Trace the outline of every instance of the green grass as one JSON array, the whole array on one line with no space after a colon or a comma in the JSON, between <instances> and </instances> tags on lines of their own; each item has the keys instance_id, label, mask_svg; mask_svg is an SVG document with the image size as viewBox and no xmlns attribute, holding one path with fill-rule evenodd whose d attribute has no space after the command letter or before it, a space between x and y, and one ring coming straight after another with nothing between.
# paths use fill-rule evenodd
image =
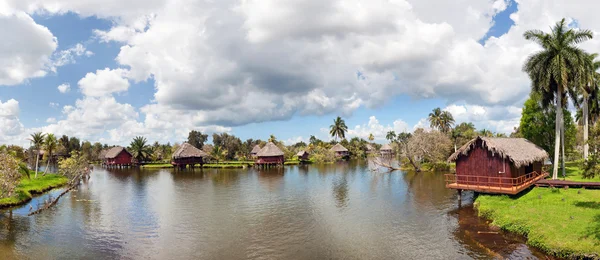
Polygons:
<instances>
[{"instance_id":1,"label":"green grass","mask_svg":"<svg viewBox=\"0 0 600 260\"><path fill-rule=\"evenodd\" d=\"M140 166L143 168L172 168L173 166L172 164L168 163L155 163L151 164L147 164Z\"/></svg>"},{"instance_id":2,"label":"green grass","mask_svg":"<svg viewBox=\"0 0 600 260\"><path fill-rule=\"evenodd\" d=\"M596 177L596 178L589 179L583 178L582 173L583 173L583 169L581 169L582 163L581 161L574 161L572 162L565 162L565 174L566 176L565 180L573 181L588 182L600 182L600 178ZM558 175L561 180L562 178L562 171L559 167L559 170ZM550 174L551 175L552 168L549 168Z\"/></svg>"},{"instance_id":3,"label":"green grass","mask_svg":"<svg viewBox=\"0 0 600 260\"><path fill-rule=\"evenodd\" d=\"M23 178L20 183L17 187L13 196L6 198L0 199L0 208L8 207L23 204L27 202L32 198L34 194L40 194L51 189L56 188L62 186L66 184L68 180L66 177L58 175L53 174L49 174L42 176L38 173L38 179L33 179L34 173L31 173L31 179Z\"/></svg>"},{"instance_id":4,"label":"green grass","mask_svg":"<svg viewBox=\"0 0 600 260\"><path fill-rule=\"evenodd\" d=\"M475 203L480 215L493 220L492 224L505 230L523 235L528 238L527 243L552 255L563 257L573 257L592 256L596 258L600 256L600 190L541 188L535 188L520 197L515 197L491 195L481 195L476 199Z\"/></svg>"}]
</instances>

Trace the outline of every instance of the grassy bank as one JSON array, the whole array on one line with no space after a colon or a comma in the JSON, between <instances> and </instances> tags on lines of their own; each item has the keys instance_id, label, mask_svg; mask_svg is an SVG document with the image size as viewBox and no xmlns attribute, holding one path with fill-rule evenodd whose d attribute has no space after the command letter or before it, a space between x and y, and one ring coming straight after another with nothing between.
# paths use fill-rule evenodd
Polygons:
<instances>
[{"instance_id":1,"label":"grassy bank","mask_svg":"<svg viewBox=\"0 0 600 260\"><path fill-rule=\"evenodd\" d=\"M59 175L51 174L47 174L46 176L42 176L38 173L38 178L34 179L32 172L31 179L23 178L20 183L16 188L15 193L12 197L0 199L0 208L2 208L20 205L25 203L32 199L33 195L42 193L49 190L65 185L68 181L67 178Z\"/></svg>"},{"instance_id":2,"label":"grassy bank","mask_svg":"<svg viewBox=\"0 0 600 260\"><path fill-rule=\"evenodd\" d=\"M565 162L565 176L566 176L565 180L575 181L588 182L600 182L600 178L596 177L597 178L587 179L583 178L582 173L583 173L583 169L581 169L582 163L581 161L574 161L572 162ZM560 179L564 179L562 177L562 169L561 171L559 167L559 172L558 174ZM551 175L552 168L549 169Z\"/></svg>"},{"instance_id":3,"label":"grassy bank","mask_svg":"<svg viewBox=\"0 0 600 260\"><path fill-rule=\"evenodd\" d=\"M477 198L475 203L480 215L493 220L492 224L505 230L523 235L529 239L527 243L555 256L580 258L578 257L589 256L596 258L600 257L600 190L567 189L535 188L520 197L516 197L488 195L482 195Z\"/></svg>"}]
</instances>

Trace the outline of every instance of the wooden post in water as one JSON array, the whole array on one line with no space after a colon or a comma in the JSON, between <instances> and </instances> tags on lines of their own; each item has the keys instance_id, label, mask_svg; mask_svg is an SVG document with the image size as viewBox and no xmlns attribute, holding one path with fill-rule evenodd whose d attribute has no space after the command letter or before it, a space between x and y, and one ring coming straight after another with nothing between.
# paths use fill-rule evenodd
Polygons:
<instances>
[{"instance_id":1,"label":"wooden post in water","mask_svg":"<svg viewBox=\"0 0 600 260\"><path fill-rule=\"evenodd\" d=\"M462 200L462 190L460 189L456 190L458 191L458 207L461 208Z\"/></svg>"}]
</instances>

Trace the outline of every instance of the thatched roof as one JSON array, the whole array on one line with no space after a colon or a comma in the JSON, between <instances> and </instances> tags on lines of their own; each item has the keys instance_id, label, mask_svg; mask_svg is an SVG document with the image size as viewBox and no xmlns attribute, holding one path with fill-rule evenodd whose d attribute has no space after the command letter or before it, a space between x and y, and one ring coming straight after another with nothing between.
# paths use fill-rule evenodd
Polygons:
<instances>
[{"instance_id":1,"label":"thatched roof","mask_svg":"<svg viewBox=\"0 0 600 260\"><path fill-rule=\"evenodd\" d=\"M483 148L489 151L494 155L498 155L502 158L508 159L514 163L517 168L534 162L545 161L548 157L548 153L538 146L523 138L501 138L481 137L477 137L464 145L453 154L450 156L449 161L456 161L460 155L465 156L476 146L478 140L480 140Z\"/></svg>"},{"instance_id":2,"label":"thatched roof","mask_svg":"<svg viewBox=\"0 0 600 260\"><path fill-rule=\"evenodd\" d=\"M266 157L283 156L284 154L274 143L270 142L269 141L257 154L257 156L262 157Z\"/></svg>"},{"instance_id":3,"label":"thatched roof","mask_svg":"<svg viewBox=\"0 0 600 260\"><path fill-rule=\"evenodd\" d=\"M124 151L131 155L125 148L120 146L116 146L116 147L109 148L106 152L104 158L107 159L111 159L115 158L123 151Z\"/></svg>"},{"instance_id":4,"label":"thatched roof","mask_svg":"<svg viewBox=\"0 0 600 260\"><path fill-rule=\"evenodd\" d=\"M382 151L384 150L389 151L393 150L391 146L389 144L385 144L379 149Z\"/></svg>"},{"instance_id":5,"label":"thatched roof","mask_svg":"<svg viewBox=\"0 0 600 260\"><path fill-rule=\"evenodd\" d=\"M180 146L172 155L172 159L195 158L193 157L208 157L207 153L199 149L188 143L184 143L180 145Z\"/></svg>"},{"instance_id":6,"label":"thatched roof","mask_svg":"<svg viewBox=\"0 0 600 260\"><path fill-rule=\"evenodd\" d=\"M257 154L261 149L261 148L258 144L254 146L251 152L251 154Z\"/></svg>"},{"instance_id":7,"label":"thatched roof","mask_svg":"<svg viewBox=\"0 0 600 260\"><path fill-rule=\"evenodd\" d=\"M307 154L309 153L304 150L301 151L296 154L296 156L300 156L309 155Z\"/></svg>"},{"instance_id":8,"label":"thatched roof","mask_svg":"<svg viewBox=\"0 0 600 260\"><path fill-rule=\"evenodd\" d=\"M98 158L99 159L101 160L105 158L106 154L107 153L109 149L107 148L108 149L104 149L100 151Z\"/></svg>"},{"instance_id":9,"label":"thatched roof","mask_svg":"<svg viewBox=\"0 0 600 260\"><path fill-rule=\"evenodd\" d=\"M345 148L345 147L338 143L339 144L334 145L331 149L331 151L338 152L346 152L349 150Z\"/></svg>"},{"instance_id":10,"label":"thatched roof","mask_svg":"<svg viewBox=\"0 0 600 260\"><path fill-rule=\"evenodd\" d=\"M366 147L367 151L373 151L374 149L374 147L370 144L366 144Z\"/></svg>"}]
</instances>

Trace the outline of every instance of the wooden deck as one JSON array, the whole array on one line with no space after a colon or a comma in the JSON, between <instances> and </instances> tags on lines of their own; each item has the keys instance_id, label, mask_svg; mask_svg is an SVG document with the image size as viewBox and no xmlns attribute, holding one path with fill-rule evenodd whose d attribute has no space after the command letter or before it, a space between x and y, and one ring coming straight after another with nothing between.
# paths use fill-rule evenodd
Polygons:
<instances>
[{"instance_id":1,"label":"wooden deck","mask_svg":"<svg viewBox=\"0 0 600 260\"><path fill-rule=\"evenodd\" d=\"M543 179L536 182L535 185L541 187L551 187L549 186L558 187L564 187L566 186L576 188L581 188L600 189L600 182L581 182L573 181L559 180Z\"/></svg>"},{"instance_id":2,"label":"wooden deck","mask_svg":"<svg viewBox=\"0 0 600 260\"><path fill-rule=\"evenodd\" d=\"M496 177L478 176L458 176L461 177L465 177L467 178L457 180L457 176L454 174L446 174L446 187L448 188L460 190L469 190L484 193L506 194L513 195L517 194L546 177L548 173L541 173L533 172L526 175L515 178Z\"/></svg>"}]
</instances>

